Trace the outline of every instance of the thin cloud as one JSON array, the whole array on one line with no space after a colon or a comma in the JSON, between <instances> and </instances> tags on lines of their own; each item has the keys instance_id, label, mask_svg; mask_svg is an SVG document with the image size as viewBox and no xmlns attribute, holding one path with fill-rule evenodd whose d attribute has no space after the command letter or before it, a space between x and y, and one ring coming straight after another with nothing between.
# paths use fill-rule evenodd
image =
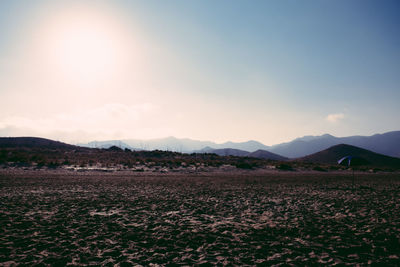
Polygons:
<instances>
[{"instance_id":1,"label":"thin cloud","mask_svg":"<svg viewBox=\"0 0 400 267\"><path fill-rule=\"evenodd\" d=\"M345 115L342 113L337 113L333 114L329 114L325 119L329 122L332 123L336 123L343 119L344 119Z\"/></svg>"}]
</instances>

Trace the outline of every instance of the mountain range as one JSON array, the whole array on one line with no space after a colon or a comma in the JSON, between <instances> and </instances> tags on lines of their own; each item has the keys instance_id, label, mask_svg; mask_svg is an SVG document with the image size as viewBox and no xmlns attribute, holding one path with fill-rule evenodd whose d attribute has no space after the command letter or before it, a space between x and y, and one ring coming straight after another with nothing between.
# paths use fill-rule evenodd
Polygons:
<instances>
[{"instance_id":1,"label":"mountain range","mask_svg":"<svg viewBox=\"0 0 400 267\"><path fill-rule=\"evenodd\" d=\"M198 151L194 151L197 153L212 153L216 154L220 156L231 156L248 157L252 157L256 158L284 161L289 159L287 158L274 153L268 152L270 151L260 149L253 152L249 152L244 150L228 148L216 149L214 149L210 147L207 147L203 149Z\"/></svg>"},{"instance_id":2,"label":"mountain range","mask_svg":"<svg viewBox=\"0 0 400 267\"><path fill-rule=\"evenodd\" d=\"M214 149L222 149L227 148L243 150L249 152L253 152L260 149L268 149L269 147L259 142L251 140L252 141L234 143L236 142L227 142L220 144L214 142L208 141L202 141L194 140L186 138L180 139L173 137L165 137L167 138L145 140L133 139L116 140L100 141L93 141L86 144L82 143L76 145L93 148L107 148L113 146L118 146L122 148L127 148L137 150L159 150L179 152L186 153L193 153L208 147Z\"/></svg>"},{"instance_id":3,"label":"mountain range","mask_svg":"<svg viewBox=\"0 0 400 267\"><path fill-rule=\"evenodd\" d=\"M30 162L35 162L38 164L45 160L51 165L74 161L75 163L90 159L95 162L99 160L108 160L113 159L122 162L127 160L132 156L136 161L146 159L158 160L163 159L173 163L171 160L181 159L198 160L207 160L211 163L216 161L232 164L236 166L247 166L248 162L252 162L257 165L260 159L283 161L287 160L287 164L295 162L299 164L307 163L318 164L337 165L339 159L349 155L353 157L353 163L357 162L361 165L366 166L394 170L400 169L400 158L392 157L354 146L345 144L334 145L324 150L302 157L290 160L281 156L265 150L259 150L252 152L248 152L243 150L227 148L223 149L215 149L207 147L192 154L163 151L139 151L123 150L115 146L105 149L96 149L71 145L60 142L42 138L30 137L0 137L0 162L28 164ZM234 157L225 157L227 156L236 156ZM240 157L248 157L243 159ZM312 141L312 138L307 141Z\"/></svg>"},{"instance_id":4,"label":"mountain range","mask_svg":"<svg viewBox=\"0 0 400 267\"><path fill-rule=\"evenodd\" d=\"M303 157L320 151L339 144L345 144L355 146L392 157L400 157L400 131L395 131L382 134L377 134L370 136L359 136L337 137L327 134L320 136L307 136L299 138L287 143L284 143L270 147L269 151L291 158Z\"/></svg>"},{"instance_id":5,"label":"mountain range","mask_svg":"<svg viewBox=\"0 0 400 267\"><path fill-rule=\"evenodd\" d=\"M357 159L363 162L362 165L370 165L378 167L384 167L399 168L400 164L400 158L396 158L380 154L364 149L354 146L343 144L339 144L341 145L336 145L322 151L300 158L296 159L296 161L318 163L333 164L331 165L337 164L338 160L339 159L345 156L352 155L353 159Z\"/></svg>"},{"instance_id":6,"label":"mountain range","mask_svg":"<svg viewBox=\"0 0 400 267\"><path fill-rule=\"evenodd\" d=\"M258 150L269 152L284 158L297 158L309 155L339 144L345 144L355 146L389 156L400 158L400 131L394 131L385 133L368 136L359 136L337 137L327 134L319 136L306 136L292 140L294 141L268 146L253 140L245 142L227 142L219 144L211 141L201 141L189 139L179 139L174 137L170 137L159 139L144 140L132 139L101 141L95 141L84 144L77 144L81 146L95 148L107 148L114 145L123 148L127 148L137 150L160 150L181 152L186 153L201 152L214 153L224 155L242 155L246 156Z\"/></svg>"}]
</instances>

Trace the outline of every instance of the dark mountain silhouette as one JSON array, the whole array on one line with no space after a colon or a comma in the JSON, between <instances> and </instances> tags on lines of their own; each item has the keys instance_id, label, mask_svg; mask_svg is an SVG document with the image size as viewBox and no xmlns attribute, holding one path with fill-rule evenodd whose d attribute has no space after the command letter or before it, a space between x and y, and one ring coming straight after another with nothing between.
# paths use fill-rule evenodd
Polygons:
<instances>
[{"instance_id":1,"label":"dark mountain silhouette","mask_svg":"<svg viewBox=\"0 0 400 267\"><path fill-rule=\"evenodd\" d=\"M55 141L48 139L36 137L0 137L0 148L37 148L60 149L71 150L79 148L77 147L79 146L72 145L57 141Z\"/></svg>"},{"instance_id":2,"label":"dark mountain silhouette","mask_svg":"<svg viewBox=\"0 0 400 267\"><path fill-rule=\"evenodd\" d=\"M108 148L108 151L112 151L117 152L123 151L123 149L117 146L112 146Z\"/></svg>"},{"instance_id":3,"label":"dark mountain silhouette","mask_svg":"<svg viewBox=\"0 0 400 267\"><path fill-rule=\"evenodd\" d=\"M296 158L305 156L328 148L338 144L346 144L355 146L369 150L378 153L394 157L400 157L400 130L386 133L369 136L353 136L340 138L327 134L320 136L307 136L293 140L293 141L272 146L268 150L271 152L291 158Z\"/></svg>"},{"instance_id":4,"label":"dark mountain silhouette","mask_svg":"<svg viewBox=\"0 0 400 267\"><path fill-rule=\"evenodd\" d=\"M355 146L344 144L340 144L331 147L322 151L297 159L297 161L303 161L317 163L333 164L337 164L338 160L346 156L350 155L354 157L358 158L366 165L370 166L383 167L387 167L391 168L400 169L400 159L380 154L364 149Z\"/></svg>"},{"instance_id":5,"label":"dark mountain silhouette","mask_svg":"<svg viewBox=\"0 0 400 267\"><path fill-rule=\"evenodd\" d=\"M282 156L274 153L268 152L270 151L262 150L261 149L254 152L250 153L246 156L251 157L252 157L264 159L269 159L273 160L284 161L288 159L288 158Z\"/></svg>"},{"instance_id":6,"label":"dark mountain silhouette","mask_svg":"<svg viewBox=\"0 0 400 267\"><path fill-rule=\"evenodd\" d=\"M217 149L208 148L209 149L201 150L205 152L201 152L203 153L212 153L216 154L220 156L242 156L240 157L246 156L250 153L247 151L236 149L229 148Z\"/></svg>"},{"instance_id":7,"label":"dark mountain silhouette","mask_svg":"<svg viewBox=\"0 0 400 267\"><path fill-rule=\"evenodd\" d=\"M214 149L210 147L207 147L203 149L195 152L200 153L213 153L222 156L231 156L250 157L262 159L278 160L281 161L287 160L287 158L281 156L270 152L265 150L259 150L252 152L236 149L227 148L223 149Z\"/></svg>"}]
</instances>

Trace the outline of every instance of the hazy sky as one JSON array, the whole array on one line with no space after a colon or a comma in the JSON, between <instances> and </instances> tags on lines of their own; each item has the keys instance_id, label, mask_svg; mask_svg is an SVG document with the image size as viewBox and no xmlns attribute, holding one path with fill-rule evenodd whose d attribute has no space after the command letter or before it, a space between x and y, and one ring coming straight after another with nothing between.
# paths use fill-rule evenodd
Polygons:
<instances>
[{"instance_id":1,"label":"hazy sky","mask_svg":"<svg viewBox=\"0 0 400 267\"><path fill-rule=\"evenodd\" d=\"M39 136L70 142L127 138L154 138L172 136L221 142L255 140L271 145L305 135L333 134L337 136L366 135L400 129L400 1L337 0L303 1L286 0L262 1L172 1L35 1L5 0L0 2L0 136Z\"/></svg>"}]
</instances>

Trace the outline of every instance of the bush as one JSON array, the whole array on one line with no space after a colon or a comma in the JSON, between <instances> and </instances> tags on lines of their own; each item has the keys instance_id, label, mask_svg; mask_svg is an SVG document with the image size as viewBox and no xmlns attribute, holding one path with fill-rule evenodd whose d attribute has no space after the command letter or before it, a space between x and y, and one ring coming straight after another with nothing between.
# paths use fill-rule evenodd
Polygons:
<instances>
[{"instance_id":1,"label":"bush","mask_svg":"<svg viewBox=\"0 0 400 267\"><path fill-rule=\"evenodd\" d=\"M336 165L333 165L329 166L329 169L332 170L338 170L342 168L342 167Z\"/></svg>"},{"instance_id":2,"label":"bush","mask_svg":"<svg viewBox=\"0 0 400 267\"><path fill-rule=\"evenodd\" d=\"M108 148L108 151L113 151L118 152L123 151L120 147L114 146L110 146L112 147Z\"/></svg>"},{"instance_id":3,"label":"bush","mask_svg":"<svg viewBox=\"0 0 400 267\"><path fill-rule=\"evenodd\" d=\"M46 165L46 161L42 160L44 161L39 161L37 164L37 168L39 168L39 169L45 166Z\"/></svg>"},{"instance_id":4,"label":"bush","mask_svg":"<svg viewBox=\"0 0 400 267\"><path fill-rule=\"evenodd\" d=\"M312 169L316 171L326 172L327 170L319 166L316 166Z\"/></svg>"},{"instance_id":5,"label":"bush","mask_svg":"<svg viewBox=\"0 0 400 267\"><path fill-rule=\"evenodd\" d=\"M252 169L254 168L253 164L247 163L249 162L239 162L235 164L236 168L245 169Z\"/></svg>"},{"instance_id":6,"label":"bush","mask_svg":"<svg viewBox=\"0 0 400 267\"><path fill-rule=\"evenodd\" d=\"M59 164L56 162L51 162L46 166L51 169L55 169L55 168L59 167Z\"/></svg>"},{"instance_id":7,"label":"bush","mask_svg":"<svg viewBox=\"0 0 400 267\"><path fill-rule=\"evenodd\" d=\"M293 171L294 170L291 165L284 163L280 164L275 167L280 170L291 171Z\"/></svg>"}]
</instances>

